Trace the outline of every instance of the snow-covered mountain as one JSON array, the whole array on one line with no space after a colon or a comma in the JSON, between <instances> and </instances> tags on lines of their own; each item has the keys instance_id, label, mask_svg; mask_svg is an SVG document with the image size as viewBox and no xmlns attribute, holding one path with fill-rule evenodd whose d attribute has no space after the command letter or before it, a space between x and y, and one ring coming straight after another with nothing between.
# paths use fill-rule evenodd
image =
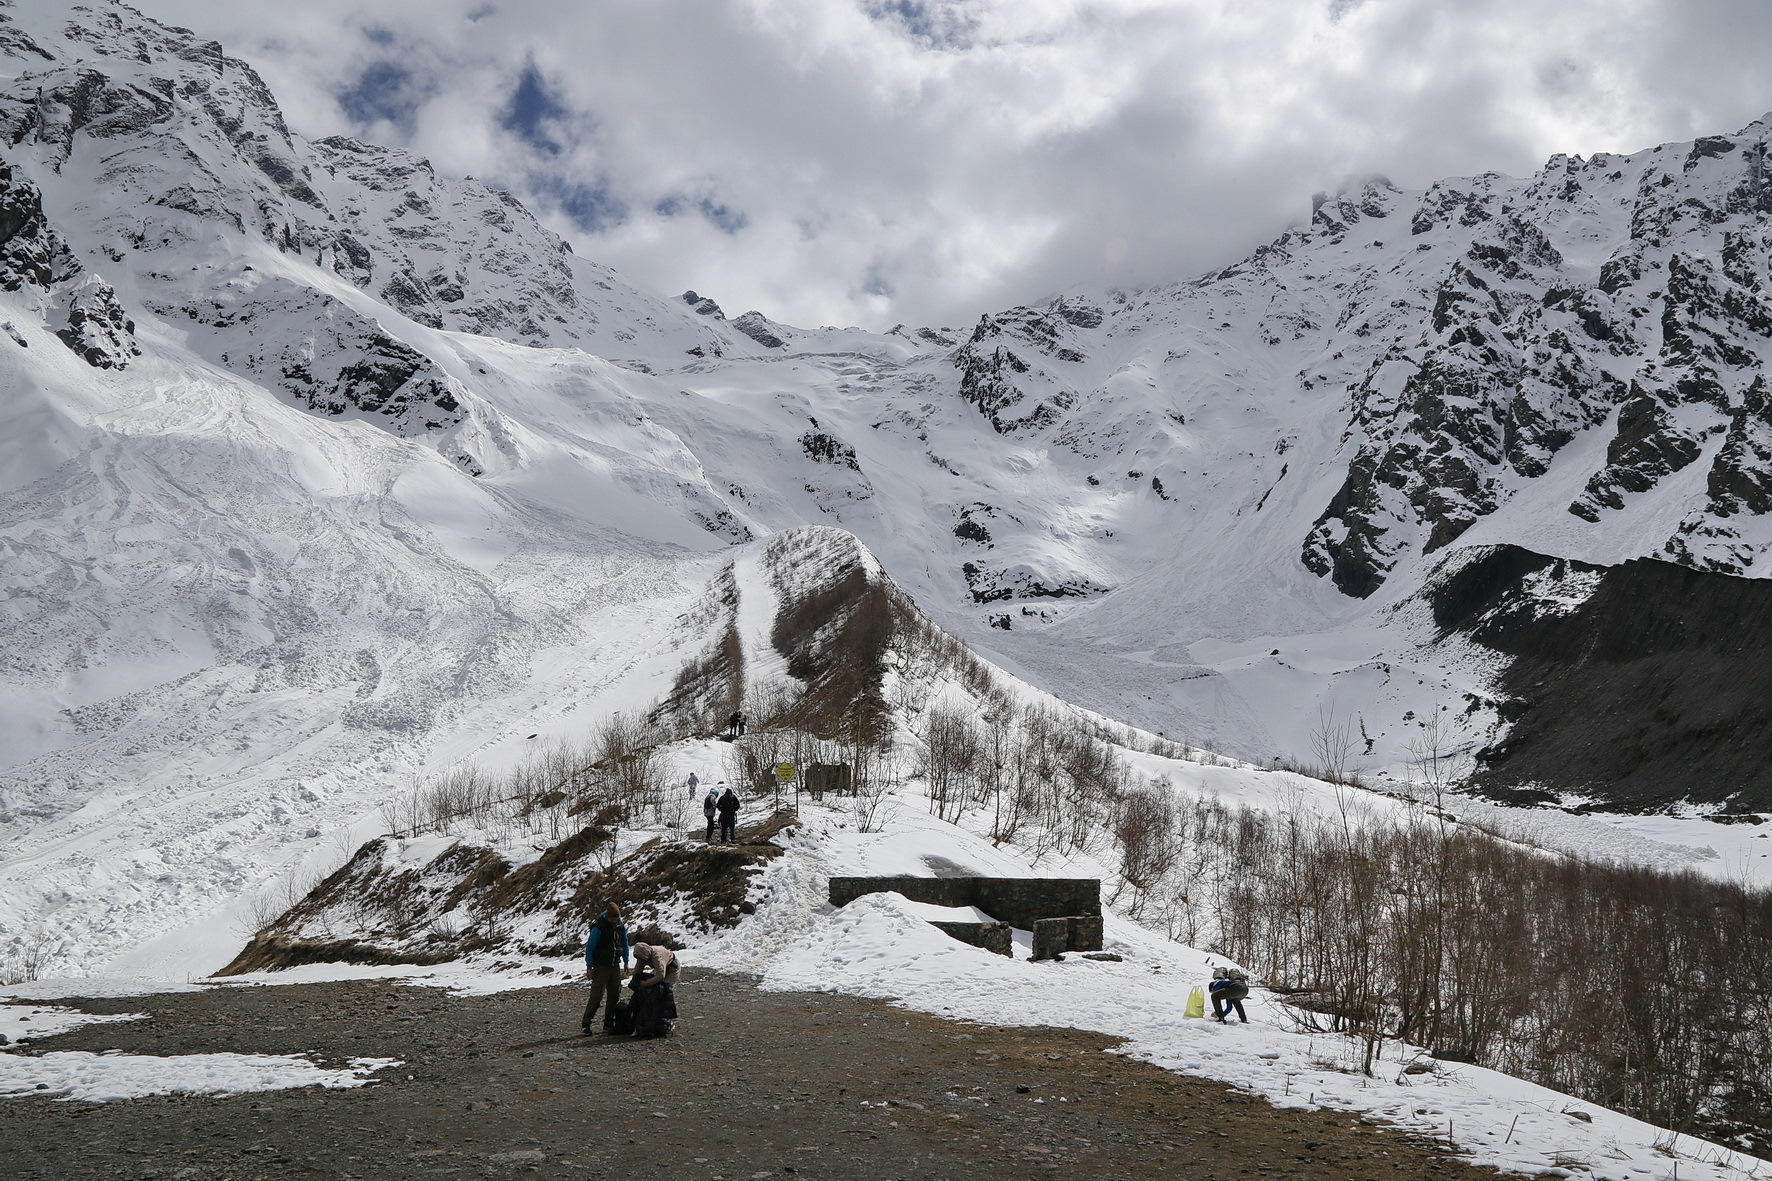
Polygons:
<instances>
[{"instance_id":1,"label":"snow-covered mountain","mask_svg":"<svg viewBox=\"0 0 1772 1181\"><path fill-rule=\"evenodd\" d=\"M412 153L291 131L259 76L217 46L114 1L0 4L0 837L0 922L61 912L93 961L136 947L125 967L184 962L193 919L321 848L411 779L471 754L495 760L658 692L682 663L680 618L735 547L808 522L849 529L931 617L1034 685L1146 728L1250 757L1305 756L1325 715L1358 722L1367 769L1397 773L1422 714L1446 709L1467 735L1553 790L1598 789L1557 703L1582 694L1591 646L1564 662L1554 702L1520 677L1519 627L1591 626L1596 604L1633 601L1638 557L1687 567L1697 589L1765 585L1772 461L1762 366L1770 335L1765 125L1625 156L1555 157L1536 177L1455 179L1412 194L1380 181L1320 203L1309 221L1222 272L1148 291L1075 291L957 328L801 329L723 311L709 295L652 296L573 252L505 192L441 176ZM1702 758L1653 792L1768 806L1763 784L1706 776ZM1745 717L1693 714L1705 676L1675 701L1620 687L1624 711L1662 709L1683 738ZM1763 642L1750 626L1707 640L1750 668ZM1625 662L1667 656L1621 642Z\"/></svg>"}]
</instances>

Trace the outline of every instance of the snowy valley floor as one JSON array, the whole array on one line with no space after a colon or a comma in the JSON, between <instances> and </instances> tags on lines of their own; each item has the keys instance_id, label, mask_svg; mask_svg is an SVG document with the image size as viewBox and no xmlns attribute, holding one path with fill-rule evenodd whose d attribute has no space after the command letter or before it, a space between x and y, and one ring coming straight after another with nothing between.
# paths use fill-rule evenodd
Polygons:
<instances>
[{"instance_id":1,"label":"snowy valley floor","mask_svg":"<svg viewBox=\"0 0 1772 1181\"><path fill-rule=\"evenodd\" d=\"M231 987L73 1003L92 1013L148 1015L46 1036L31 1047L49 1053L119 1050L129 1055L307 1054L325 1068L371 1057L400 1061L376 1072L368 1085L213 1096L154 1096L99 1105L46 1097L0 1101L0 1177L391 1178L525 1174L589 1177L880 1179L1017 1178L1075 1173L1102 1178L1396 1179L1494 1177L1434 1147L1344 1112L1278 1108L1219 1083L1181 1076L1114 1052L1117 1039L1078 1030L987 1026L941 1020L871 999L759 989L753 977L690 971L680 989L681 1031L667 1042L575 1036L584 987L543 987L467 996L387 981L343 981L274 987Z\"/></svg>"}]
</instances>

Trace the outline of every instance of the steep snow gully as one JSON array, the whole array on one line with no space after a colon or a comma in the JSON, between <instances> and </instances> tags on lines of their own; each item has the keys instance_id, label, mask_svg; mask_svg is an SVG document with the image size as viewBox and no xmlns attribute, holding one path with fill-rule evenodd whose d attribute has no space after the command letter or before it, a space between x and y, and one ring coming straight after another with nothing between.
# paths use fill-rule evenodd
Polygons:
<instances>
[{"instance_id":1,"label":"steep snow gully","mask_svg":"<svg viewBox=\"0 0 1772 1181\"><path fill-rule=\"evenodd\" d=\"M1543 848L1767 883L1763 591L1772 572L1772 419L1763 371L1772 338L1769 123L1625 155L1555 156L1535 176L1454 178L1412 193L1378 180L1340 196L1235 266L1145 291L1072 291L956 326L797 329L697 294L654 296L574 253L510 196L397 149L295 133L250 65L114 0L0 0L0 971L164 981L208 974L377 838L389 866L427 866L462 841L518 873L560 838L564 796L490 833L404 831L399 802L467 767L496 779L565 744L609 744L656 703L765 706L817 676L844 689L850 730L898 737L877 778L900 787L800 827L756 876L774 893L697 953L780 983L898 996L918 981L899 944L970 974L953 1014L1090 1023L1157 1061L1295 1095L1416 1119L1415 1103L1370 1096L1276 1031L1240 1048L1174 1033L1171 989L1143 978L1124 1011L1079 1017L1020 960L981 964L887 901L832 914L820 900L823 874L965 863L1017 873L1066 873L1052 849L993 845L953 824L921 764L941 702L1065 718L1154 784L1280 813L1398 816L1419 793L1424 741L1487 794L1445 796L1443 813ZM1659 1132L1612 1116L1520 1144L1498 1121L1565 1101L1472 1069L1435 1074L1480 1160L1563 1169L1544 1149L1566 1133L1598 1176L1618 1144L1656 1153ZM842 572L853 573L966 690L934 694L869 624L796 616L800 638L778 636L785 609ZM675 774L757 781L758 769L704 732L683 733L646 756ZM1118 915L1114 929L1145 970L1198 975L1207 959ZM1276 759L1324 764L1323 738L1372 793L1266 770ZM622 828L580 852L613 860L682 821L660 806L652 829ZM827 650L838 632L876 644L855 670ZM67 1087L105 1088L93 1063L64 1059ZM429 969L460 982L507 978L481 963ZM1720 1152L1681 1158L1689 1177L1734 1167ZM261 1077L317 1078L314 1063L280 1061ZM354 1087L372 1064L325 1076Z\"/></svg>"}]
</instances>

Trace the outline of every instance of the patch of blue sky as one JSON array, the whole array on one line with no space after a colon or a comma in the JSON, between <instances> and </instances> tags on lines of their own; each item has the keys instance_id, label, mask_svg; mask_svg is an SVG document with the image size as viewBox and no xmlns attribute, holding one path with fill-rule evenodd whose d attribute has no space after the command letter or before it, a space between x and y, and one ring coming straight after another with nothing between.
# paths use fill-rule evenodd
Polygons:
<instances>
[{"instance_id":1,"label":"patch of blue sky","mask_svg":"<svg viewBox=\"0 0 1772 1181\"><path fill-rule=\"evenodd\" d=\"M708 197L692 198L682 194L670 194L658 201L654 206L654 212L669 219L693 212L698 213L715 227L728 234L737 234L749 224L748 214Z\"/></svg>"},{"instance_id":2,"label":"patch of blue sky","mask_svg":"<svg viewBox=\"0 0 1772 1181\"><path fill-rule=\"evenodd\" d=\"M607 179L601 178L592 184L561 176L538 175L530 178L529 189L542 207L555 209L565 215L579 231L587 233L601 233L619 226L628 219L628 206L612 191Z\"/></svg>"},{"instance_id":3,"label":"patch of blue sky","mask_svg":"<svg viewBox=\"0 0 1772 1181\"><path fill-rule=\"evenodd\" d=\"M351 83L334 92L334 96L347 117L361 127L368 127L380 121L401 125L409 125L417 110L436 91L433 83L416 75L406 67L394 61L379 59L367 64Z\"/></svg>"},{"instance_id":4,"label":"patch of blue sky","mask_svg":"<svg viewBox=\"0 0 1772 1181\"><path fill-rule=\"evenodd\" d=\"M557 126L570 118L571 112L543 77L534 62L526 64L499 118L499 125L532 148L547 155L559 155L564 149L555 137Z\"/></svg>"},{"instance_id":5,"label":"patch of blue sky","mask_svg":"<svg viewBox=\"0 0 1772 1181\"><path fill-rule=\"evenodd\" d=\"M864 11L874 20L896 25L908 35L933 47L946 48L960 48L966 46L976 21L965 9L964 3L956 0L868 0Z\"/></svg>"}]
</instances>

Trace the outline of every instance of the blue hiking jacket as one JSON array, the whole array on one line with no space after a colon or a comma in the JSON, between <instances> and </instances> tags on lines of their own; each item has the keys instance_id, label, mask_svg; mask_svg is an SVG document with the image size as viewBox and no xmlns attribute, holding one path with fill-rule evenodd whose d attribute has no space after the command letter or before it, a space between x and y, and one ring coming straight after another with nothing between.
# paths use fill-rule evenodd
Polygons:
<instances>
[{"instance_id":1,"label":"blue hiking jacket","mask_svg":"<svg viewBox=\"0 0 1772 1181\"><path fill-rule=\"evenodd\" d=\"M610 920L606 911L592 924L585 946L585 959L588 967L595 967L597 958L596 953L604 925L612 926L613 945L608 961L612 966L618 958L625 969L630 959L628 939L625 924L620 919Z\"/></svg>"}]
</instances>

